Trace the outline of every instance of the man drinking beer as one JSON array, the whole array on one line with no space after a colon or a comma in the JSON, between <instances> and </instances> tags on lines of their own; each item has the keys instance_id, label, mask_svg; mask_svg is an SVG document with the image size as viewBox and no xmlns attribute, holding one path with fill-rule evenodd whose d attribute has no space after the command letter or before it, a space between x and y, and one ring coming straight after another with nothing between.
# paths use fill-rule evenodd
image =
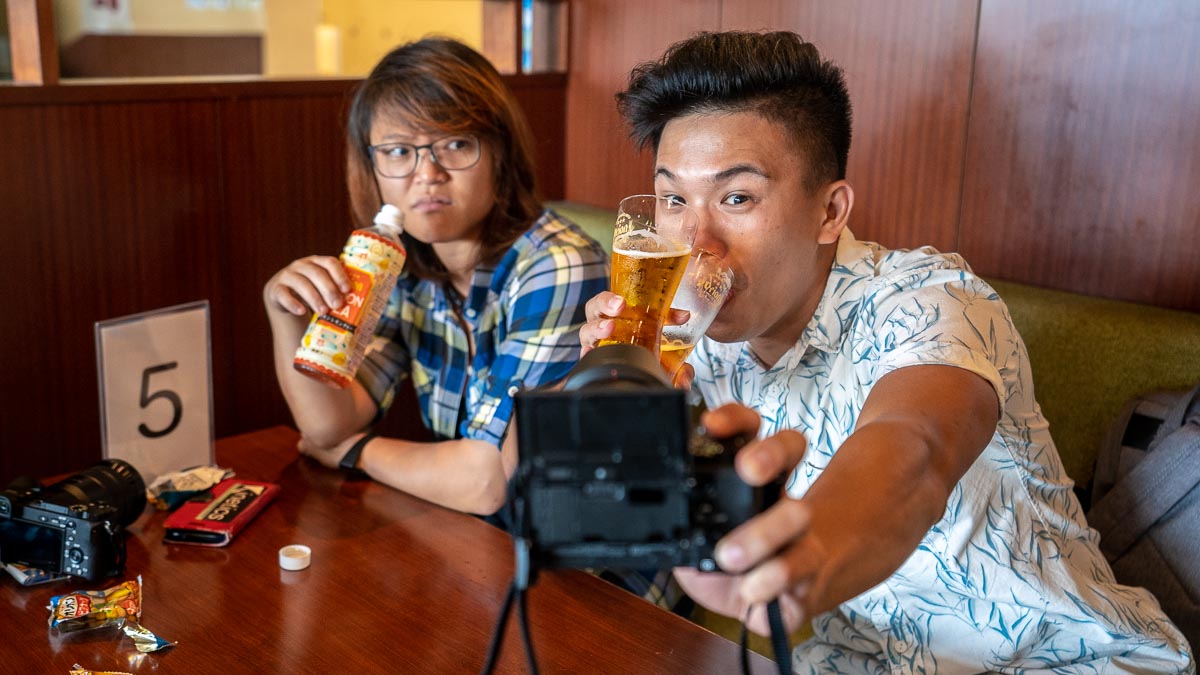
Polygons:
<instances>
[{"instance_id":1,"label":"man drinking beer","mask_svg":"<svg viewBox=\"0 0 1200 675\"><path fill-rule=\"evenodd\" d=\"M734 270L733 291L689 360L696 386L711 409L704 422L715 436L755 431L760 439L741 450L735 463L743 480L759 486L787 472L789 496L725 537L715 552L725 575L676 570L678 581L697 602L766 633L765 602L779 597L789 630L811 620L815 636L795 649L794 666L798 672L965 672L1070 669L1177 672L1193 670L1189 646L1146 590L1117 585L1088 528L1033 394L1028 355L1001 299L957 256L924 248L903 252L856 240L847 228L855 197L845 175L851 132L849 99L842 72L794 33L723 33L699 35L670 47L661 60L635 68L618 104L636 142L656 150L655 193L688 204L699 216L695 245L723 257ZM579 333L585 349L610 336L625 301L604 292L587 304L588 322Z\"/></svg>"}]
</instances>

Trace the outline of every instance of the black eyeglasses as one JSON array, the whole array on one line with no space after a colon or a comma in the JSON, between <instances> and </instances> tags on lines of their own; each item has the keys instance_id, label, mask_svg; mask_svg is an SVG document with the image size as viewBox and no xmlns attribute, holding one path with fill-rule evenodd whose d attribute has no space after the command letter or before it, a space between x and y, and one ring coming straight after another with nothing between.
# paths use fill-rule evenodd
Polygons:
<instances>
[{"instance_id":1,"label":"black eyeglasses","mask_svg":"<svg viewBox=\"0 0 1200 675\"><path fill-rule=\"evenodd\" d=\"M470 168L479 161L481 154L481 145L479 140L470 134L446 137L425 145L415 145L404 143L386 143L369 146L370 153L375 170L382 176L392 178L404 178L415 172L420 162L420 150L426 150L431 161L446 170L462 170Z\"/></svg>"}]
</instances>

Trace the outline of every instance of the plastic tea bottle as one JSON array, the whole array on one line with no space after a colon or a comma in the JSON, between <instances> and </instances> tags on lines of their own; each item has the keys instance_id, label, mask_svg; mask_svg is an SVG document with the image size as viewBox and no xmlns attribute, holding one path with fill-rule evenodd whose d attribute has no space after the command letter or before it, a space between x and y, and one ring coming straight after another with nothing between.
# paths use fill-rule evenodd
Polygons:
<instances>
[{"instance_id":1,"label":"plastic tea bottle","mask_svg":"<svg viewBox=\"0 0 1200 675\"><path fill-rule=\"evenodd\" d=\"M353 231L343 249L340 259L350 280L351 288L342 307L324 314L314 313L294 359L294 368L320 381L339 387L347 387L353 379L373 338L373 334L406 259L406 252L400 240L403 221L400 209L385 203L374 219L375 226Z\"/></svg>"}]
</instances>

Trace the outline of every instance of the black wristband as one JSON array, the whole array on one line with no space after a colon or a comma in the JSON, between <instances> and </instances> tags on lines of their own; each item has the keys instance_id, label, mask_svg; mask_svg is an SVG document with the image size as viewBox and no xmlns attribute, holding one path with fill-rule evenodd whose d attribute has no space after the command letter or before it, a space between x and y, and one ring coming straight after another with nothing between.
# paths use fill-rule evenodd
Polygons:
<instances>
[{"instance_id":1,"label":"black wristband","mask_svg":"<svg viewBox=\"0 0 1200 675\"><path fill-rule=\"evenodd\" d=\"M358 468L357 465L362 452L367 443L376 437L376 433L372 432L368 432L352 445L339 462L339 469L343 471L349 478L358 479L364 479L368 477L365 472Z\"/></svg>"}]
</instances>

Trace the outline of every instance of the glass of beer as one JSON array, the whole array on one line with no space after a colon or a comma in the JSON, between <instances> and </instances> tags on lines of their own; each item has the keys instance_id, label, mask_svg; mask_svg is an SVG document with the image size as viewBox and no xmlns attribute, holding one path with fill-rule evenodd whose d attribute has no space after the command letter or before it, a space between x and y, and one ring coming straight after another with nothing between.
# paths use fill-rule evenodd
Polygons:
<instances>
[{"instance_id":1,"label":"glass of beer","mask_svg":"<svg viewBox=\"0 0 1200 675\"><path fill-rule=\"evenodd\" d=\"M701 249L696 249L689 260L682 279L671 303L671 308L687 310L690 316L684 324L664 326L659 360L668 375L674 378L686 359L718 314L731 288L733 280L733 271L719 256Z\"/></svg>"},{"instance_id":2,"label":"glass of beer","mask_svg":"<svg viewBox=\"0 0 1200 675\"><path fill-rule=\"evenodd\" d=\"M621 343L642 346L658 356L665 317L685 269L699 222L694 210L677 200L651 195L636 195L624 199L620 204L614 233L611 281L611 291L625 298L626 308L615 320L614 330L610 337L600 341L599 345Z\"/></svg>"}]
</instances>

